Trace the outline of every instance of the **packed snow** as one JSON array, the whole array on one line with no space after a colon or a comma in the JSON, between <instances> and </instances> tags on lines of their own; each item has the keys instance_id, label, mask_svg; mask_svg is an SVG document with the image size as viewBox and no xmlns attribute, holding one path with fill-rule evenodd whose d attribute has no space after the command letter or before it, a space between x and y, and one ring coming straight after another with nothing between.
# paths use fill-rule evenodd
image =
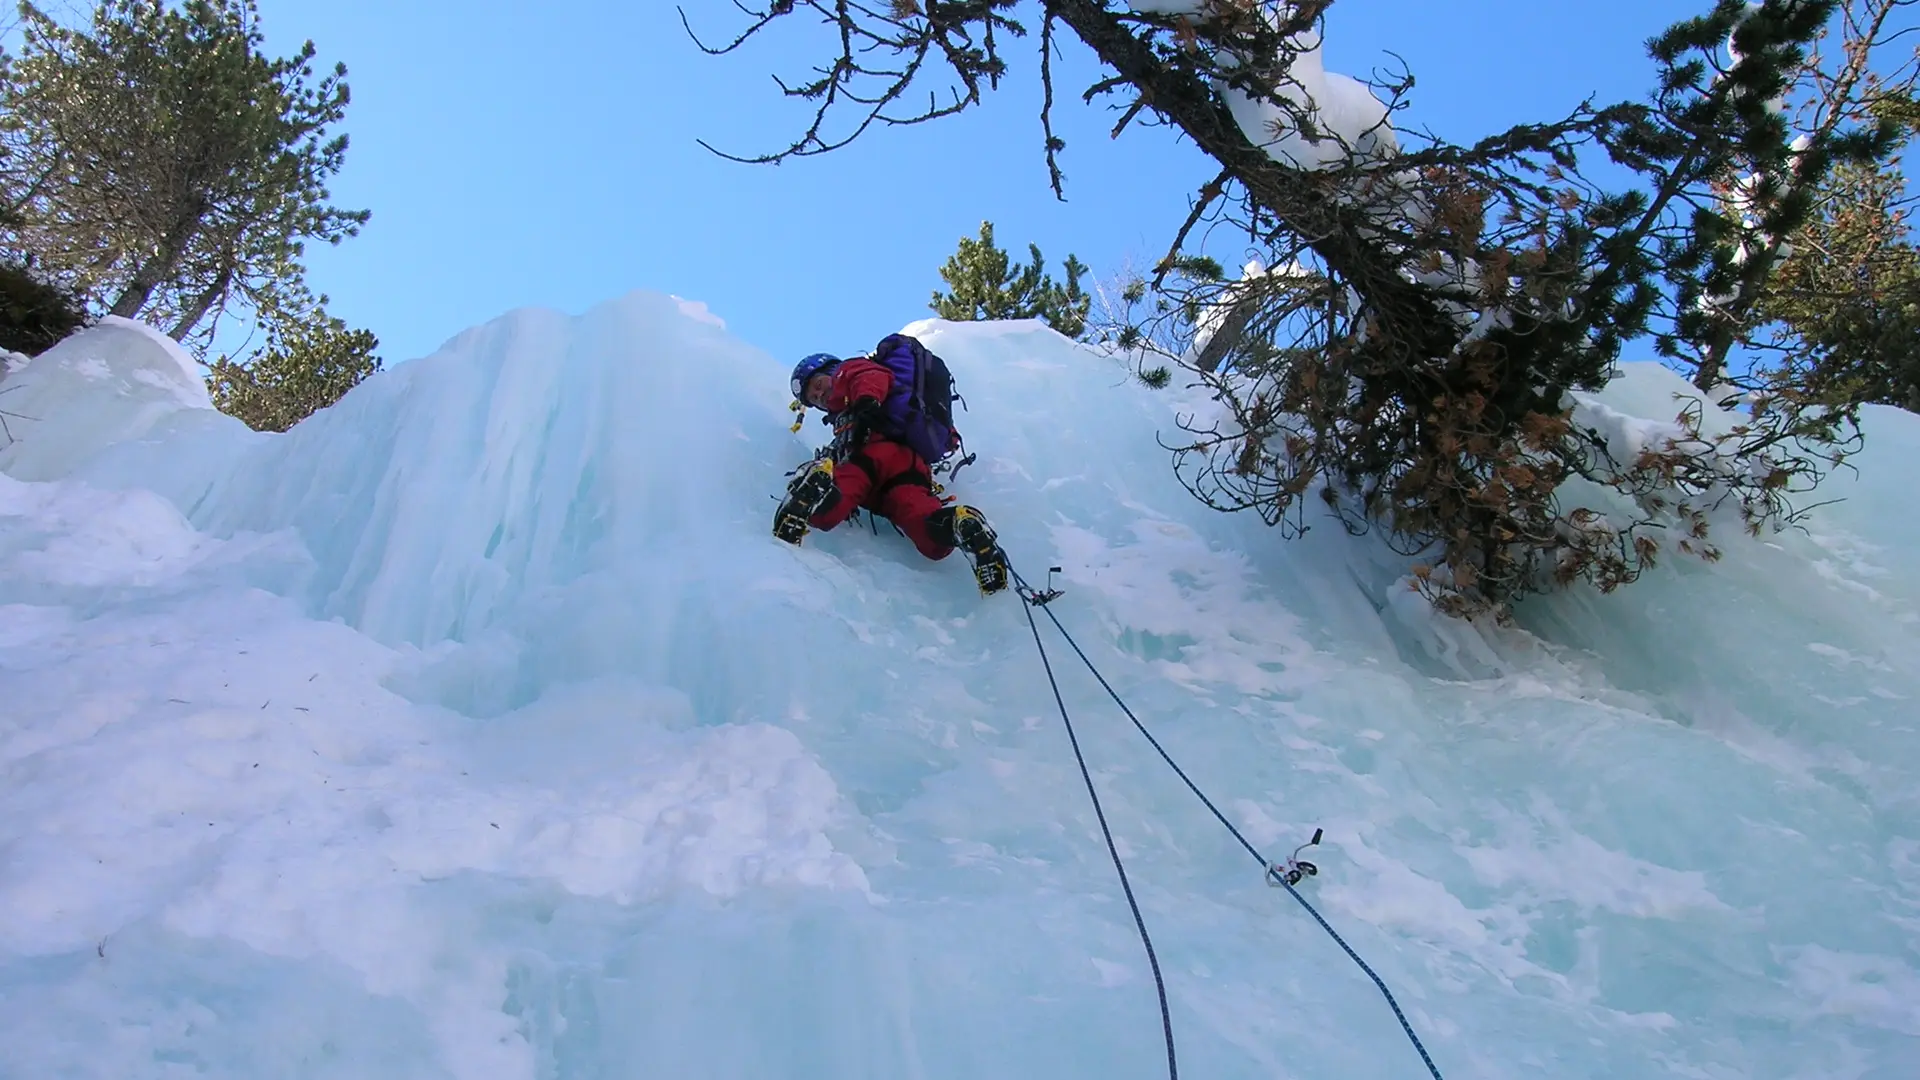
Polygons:
<instances>
[{"instance_id":1,"label":"packed snow","mask_svg":"<svg viewBox=\"0 0 1920 1080\"><path fill-rule=\"evenodd\" d=\"M1216 79L1213 87L1227 104L1236 124L1249 141L1280 163L1302 169L1328 169L1389 157L1397 150L1397 141L1388 118L1388 108L1364 81L1324 68L1321 33L1316 27L1294 35L1287 43L1294 52L1283 79L1273 88L1277 101L1257 98ZM1214 0L1130 0L1129 8L1136 13L1181 18L1201 25L1217 17L1223 6ZM1292 3L1260 3L1256 14L1277 30L1291 14ZM1245 59L1228 53L1219 58L1230 70Z\"/></svg>"},{"instance_id":2,"label":"packed snow","mask_svg":"<svg viewBox=\"0 0 1920 1080\"><path fill-rule=\"evenodd\" d=\"M0 1077L808 1078L1151 1077L1166 1075L1152 976L1099 834L1019 599L979 596L959 558L929 563L889 529L843 528L789 548L768 535L774 494L822 430L788 431L787 357L738 341L704 304L640 292L582 314L518 310L376 376L285 435L260 435L213 411L162 336L117 320L77 335L7 377L16 440L0 456ZM956 371L974 463L953 488L994 520L1018 570L1065 589L1051 608L1141 720L1247 837L1277 859L1324 827L1306 895L1390 986L1448 1077L1905 1078L1920 1059L1920 589L1910 477L1920 418L1872 408L1858 474L1836 474L1809 531L1725 540L1721 563L1671 562L1608 598L1579 591L1525 605L1513 630L1437 618L1405 586L1407 562L1326 522L1296 542L1194 503L1154 440L1193 399L1130 384L1122 364L1031 323L909 325ZM1165 973L1182 1074L1218 1078L1425 1076L1377 989L1179 783L1042 618L1043 636ZM1658 431L1684 384L1647 364L1581 406L1624 439ZM849 328L848 352L892 328Z\"/></svg>"}]
</instances>

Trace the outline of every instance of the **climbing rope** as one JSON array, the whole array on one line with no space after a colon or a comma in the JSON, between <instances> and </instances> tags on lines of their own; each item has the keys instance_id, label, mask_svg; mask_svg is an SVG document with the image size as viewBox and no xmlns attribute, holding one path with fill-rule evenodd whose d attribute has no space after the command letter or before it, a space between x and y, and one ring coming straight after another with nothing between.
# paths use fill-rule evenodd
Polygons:
<instances>
[{"instance_id":1,"label":"climbing rope","mask_svg":"<svg viewBox=\"0 0 1920 1080\"><path fill-rule=\"evenodd\" d=\"M1185 772L1120 697L1048 606L1061 593L1057 589L1035 590L1017 571L1011 571L1050 683L1063 718L1105 838L1153 968L1166 1037L1170 1076L1175 1076L1172 1033L1164 984L1151 944L1097 796L1039 634L1032 609L1040 608L1121 710L1186 785L1263 868L1268 884L1285 889L1377 987L1434 1080L1444 1079L1385 982L1295 887L1303 875L1315 875L1318 868L1297 859L1299 849L1283 864L1270 862L1229 820ZM1318 843L1321 834L1316 830L1313 840L1301 848Z\"/></svg>"},{"instance_id":2,"label":"climbing rope","mask_svg":"<svg viewBox=\"0 0 1920 1080\"><path fill-rule=\"evenodd\" d=\"M1141 912L1132 890L1057 682L1032 613L1033 607L1042 606L1058 593L1040 599L1015 573L1019 591L1024 602L1023 607L1038 650L1110 855L1142 941L1153 973L1162 1021L1170 1080L1177 1080L1177 1065L1165 983Z\"/></svg>"}]
</instances>

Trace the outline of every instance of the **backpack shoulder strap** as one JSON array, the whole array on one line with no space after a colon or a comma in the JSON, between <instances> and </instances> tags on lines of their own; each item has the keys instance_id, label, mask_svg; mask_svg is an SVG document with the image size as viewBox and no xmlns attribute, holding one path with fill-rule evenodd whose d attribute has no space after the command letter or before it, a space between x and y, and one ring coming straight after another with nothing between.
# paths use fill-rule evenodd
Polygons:
<instances>
[{"instance_id":1,"label":"backpack shoulder strap","mask_svg":"<svg viewBox=\"0 0 1920 1080\"><path fill-rule=\"evenodd\" d=\"M883 338L872 352L872 360L890 368L886 358L897 352L905 351L911 359L911 383L901 389L917 402L925 394L926 358L929 354L922 343L907 334L893 333Z\"/></svg>"}]
</instances>

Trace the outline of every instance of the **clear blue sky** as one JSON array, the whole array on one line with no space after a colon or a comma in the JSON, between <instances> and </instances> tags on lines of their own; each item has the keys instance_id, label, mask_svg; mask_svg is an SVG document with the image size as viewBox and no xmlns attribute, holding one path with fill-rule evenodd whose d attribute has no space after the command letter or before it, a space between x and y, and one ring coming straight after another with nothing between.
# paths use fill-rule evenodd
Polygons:
<instances>
[{"instance_id":1,"label":"clear blue sky","mask_svg":"<svg viewBox=\"0 0 1920 1080\"><path fill-rule=\"evenodd\" d=\"M333 187L338 205L374 211L362 236L310 254L311 278L339 316L379 334L388 364L425 354L462 329L524 304L575 311L638 287L705 301L742 338L783 357L860 348L927 311L940 263L987 218L1006 248L1039 243L1055 273L1070 251L1102 276L1158 259L1186 210L1186 197L1213 171L1165 129L1131 129L1115 142L1106 136L1117 114L1079 102L1091 70L1084 48L1063 33L1069 61L1057 65L1056 129L1066 140L1067 202L1051 197L1040 149L1037 33L1009 48L1014 75L980 110L920 127L876 130L837 153L768 167L737 164L712 156L695 139L746 154L788 145L809 115L781 99L770 72L799 81L812 59L803 13L740 56L706 57L689 41L669 0L560 0L539 6L490 0L260 0L270 48L283 55L311 37L322 60L349 65L351 152ZM1708 0L1623 0L1603 6L1552 0L1339 0L1328 13L1327 66L1358 76L1401 55L1419 80L1408 121L1465 141L1516 122L1556 117L1582 98L1643 98L1651 84L1643 42L1674 20L1706 9ZM689 19L711 39L724 40L745 23L728 0L684 0Z\"/></svg>"}]
</instances>

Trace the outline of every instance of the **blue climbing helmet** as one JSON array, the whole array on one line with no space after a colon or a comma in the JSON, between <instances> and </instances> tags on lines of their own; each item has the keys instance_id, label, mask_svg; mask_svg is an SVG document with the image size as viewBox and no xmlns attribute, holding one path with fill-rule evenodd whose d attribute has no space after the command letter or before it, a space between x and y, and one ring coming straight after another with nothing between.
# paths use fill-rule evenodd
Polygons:
<instances>
[{"instance_id":1,"label":"blue climbing helmet","mask_svg":"<svg viewBox=\"0 0 1920 1080\"><path fill-rule=\"evenodd\" d=\"M807 382L815 375L824 371L829 373L843 361L833 355L824 353L815 353L805 357L794 367L791 382L792 393L796 402L805 405L805 390Z\"/></svg>"}]
</instances>

